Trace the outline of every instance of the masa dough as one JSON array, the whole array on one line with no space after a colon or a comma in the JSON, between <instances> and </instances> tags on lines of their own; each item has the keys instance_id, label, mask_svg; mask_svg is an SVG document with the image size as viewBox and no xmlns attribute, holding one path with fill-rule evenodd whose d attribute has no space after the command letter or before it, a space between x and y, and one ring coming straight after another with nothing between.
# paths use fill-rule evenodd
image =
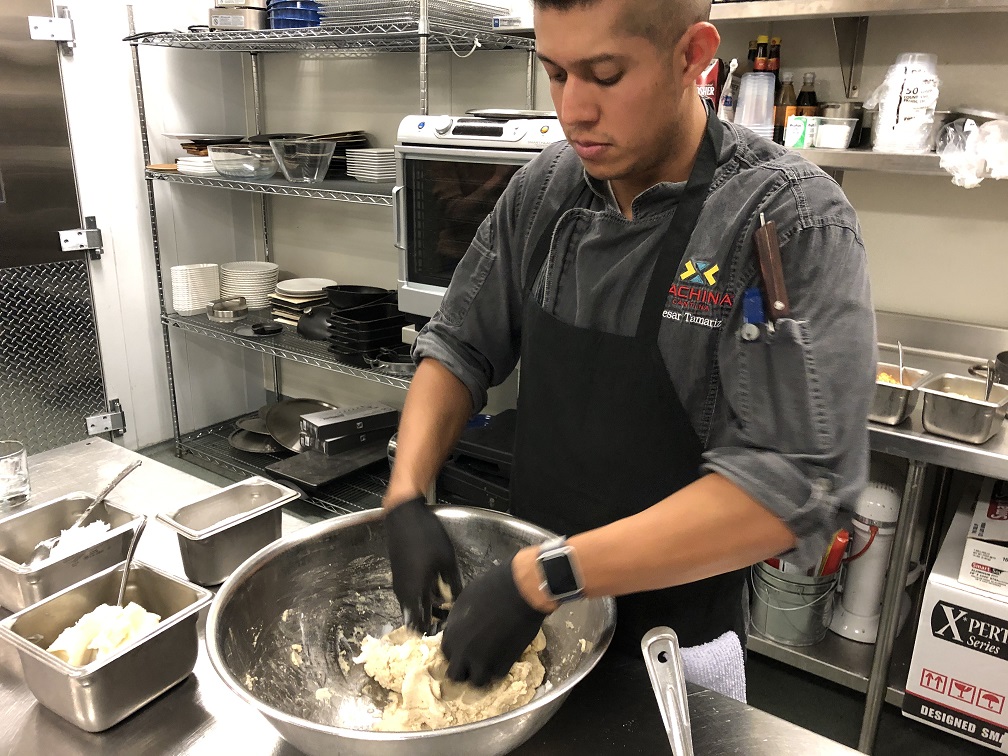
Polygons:
<instances>
[{"instance_id":1,"label":"masa dough","mask_svg":"<svg viewBox=\"0 0 1008 756\"><path fill-rule=\"evenodd\" d=\"M389 692L389 703L385 706L381 720L372 729L383 731L410 731L429 730L475 722L510 711L529 702L544 679L545 669L538 655L547 644L541 630L504 678L482 689L467 683L456 683L446 678L447 660L441 650L441 635L421 636L401 626L380 638L365 637L361 645L361 654L353 661L364 664L365 672Z\"/></svg>"}]
</instances>

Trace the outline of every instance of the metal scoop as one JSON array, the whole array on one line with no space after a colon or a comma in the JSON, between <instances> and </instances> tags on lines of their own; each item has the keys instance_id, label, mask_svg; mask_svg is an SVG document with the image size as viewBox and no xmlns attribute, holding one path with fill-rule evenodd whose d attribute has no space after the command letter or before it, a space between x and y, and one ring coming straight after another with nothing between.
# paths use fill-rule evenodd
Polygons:
<instances>
[{"instance_id":1,"label":"metal scoop","mask_svg":"<svg viewBox=\"0 0 1008 756\"><path fill-rule=\"evenodd\" d=\"M995 360L989 359L987 365L987 372L985 392L985 397L984 401L989 401L993 386L996 369Z\"/></svg>"},{"instance_id":2,"label":"metal scoop","mask_svg":"<svg viewBox=\"0 0 1008 756\"><path fill-rule=\"evenodd\" d=\"M134 532L127 554L123 568L122 578L118 594L117 604L120 608L124 606L124 599L131 565L137 544L146 525L147 521L147 516L143 514Z\"/></svg>"},{"instance_id":3,"label":"metal scoop","mask_svg":"<svg viewBox=\"0 0 1008 756\"><path fill-rule=\"evenodd\" d=\"M140 466L143 460L136 460L122 471L103 489L80 515L68 530L76 529L84 522L98 504L102 502L107 496L127 475ZM33 565L48 559L60 536L56 535L41 542L36 546L27 564Z\"/></svg>"},{"instance_id":4,"label":"metal scoop","mask_svg":"<svg viewBox=\"0 0 1008 756\"><path fill-rule=\"evenodd\" d=\"M675 756L693 756L692 736L682 658L676 633L668 627L655 627L642 638L641 648L672 750Z\"/></svg>"},{"instance_id":5,"label":"metal scoop","mask_svg":"<svg viewBox=\"0 0 1008 756\"><path fill-rule=\"evenodd\" d=\"M898 352L899 368L899 381L901 385L904 385L904 369L903 348L901 342L897 341Z\"/></svg>"}]
</instances>

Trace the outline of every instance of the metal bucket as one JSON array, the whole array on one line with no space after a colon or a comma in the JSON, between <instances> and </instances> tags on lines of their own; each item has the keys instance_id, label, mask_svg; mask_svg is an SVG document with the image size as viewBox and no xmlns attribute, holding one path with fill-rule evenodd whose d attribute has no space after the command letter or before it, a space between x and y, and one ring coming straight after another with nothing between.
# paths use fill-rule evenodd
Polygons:
<instances>
[{"instance_id":1,"label":"metal bucket","mask_svg":"<svg viewBox=\"0 0 1008 756\"><path fill-rule=\"evenodd\" d=\"M839 573L827 576L807 576L795 574L786 574L761 562L753 566L751 573L753 588L751 622L754 629L766 637L782 644L792 646L806 646L815 644L823 640L831 622Z\"/></svg>"}]
</instances>

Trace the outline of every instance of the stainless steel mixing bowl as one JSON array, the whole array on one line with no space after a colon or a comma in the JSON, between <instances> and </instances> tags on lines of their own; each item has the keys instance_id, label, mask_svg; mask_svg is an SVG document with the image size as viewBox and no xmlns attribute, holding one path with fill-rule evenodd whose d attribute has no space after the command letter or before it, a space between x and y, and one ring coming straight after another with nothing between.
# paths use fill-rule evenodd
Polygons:
<instances>
[{"instance_id":1,"label":"stainless steel mixing bowl","mask_svg":"<svg viewBox=\"0 0 1008 756\"><path fill-rule=\"evenodd\" d=\"M286 740L307 754L348 755L503 754L517 747L547 722L573 688L598 662L611 640L615 622L615 603L611 598L580 601L563 606L544 623L546 682L532 702L511 712L476 723L431 731L394 733L369 731L386 700L383 692L354 661L363 634L378 635L401 623L400 607L392 591L381 511L375 510L328 520L273 543L243 563L221 587L208 614L206 638L212 664L228 686L267 718ZM546 540L552 534L527 522L493 511L463 507L437 507L438 514L455 544L464 582L492 564L508 560L519 548ZM333 693L330 700L320 700L315 693L324 687Z\"/></svg>"}]
</instances>

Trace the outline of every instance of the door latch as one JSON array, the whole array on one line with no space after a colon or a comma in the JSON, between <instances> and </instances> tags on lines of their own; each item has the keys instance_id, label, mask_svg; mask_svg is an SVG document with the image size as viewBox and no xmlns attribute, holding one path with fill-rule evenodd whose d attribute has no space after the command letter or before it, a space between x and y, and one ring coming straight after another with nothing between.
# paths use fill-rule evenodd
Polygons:
<instances>
[{"instance_id":1,"label":"door latch","mask_svg":"<svg viewBox=\"0 0 1008 756\"><path fill-rule=\"evenodd\" d=\"M87 252L92 259L100 259L103 252L103 241L101 231L97 228L95 216L86 216L84 228L59 231L62 250L66 252L81 251Z\"/></svg>"},{"instance_id":2,"label":"door latch","mask_svg":"<svg viewBox=\"0 0 1008 756\"><path fill-rule=\"evenodd\" d=\"M65 6L56 6L55 10L57 15L53 17L43 16L28 16L30 38L34 40L49 41L54 41L58 43L63 53L72 54L72 50L75 45L75 39L73 23L70 17L69 9Z\"/></svg>"},{"instance_id":3,"label":"door latch","mask_svg":"<svg viewBox=\"0 0 1008 756\"><path fill-rule=\"evenodd\" d=\"M108 401L108 412L86 417L88 436L110 433L116 436L125 436L126 428L125 414L118 399L114 397Z\"/></svg>"}]
</instances>

